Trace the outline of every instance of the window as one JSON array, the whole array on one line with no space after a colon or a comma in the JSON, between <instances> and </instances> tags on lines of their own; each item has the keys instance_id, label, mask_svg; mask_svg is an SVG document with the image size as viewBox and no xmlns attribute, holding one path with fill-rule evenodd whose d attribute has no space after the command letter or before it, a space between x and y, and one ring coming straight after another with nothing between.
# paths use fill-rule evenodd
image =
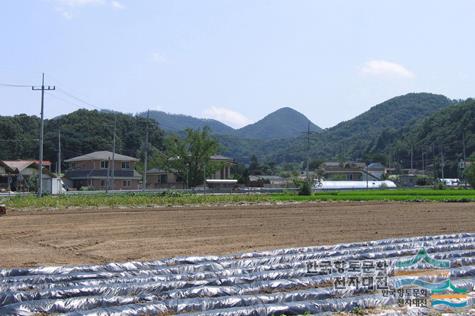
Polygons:
<instances>
[{"instance_id":1,"label":"window","mask_svg":"<svg viewBox=\"0 0 475 316\"><path fill-rule=\"evenodd\" d=\"M166 174L162 174L161 176L160 174L160 180L159 180L161 184L167 184L167 176Z\"/></svg>"},{"instance_id":2,"label":"window","mask_svg":"<svg viewBox=\"0 0 475 316\"><path fill-rule=\"evenodd\" d=\"M123 161L122 164L122 169L130 169L130 162L128 161Z\"/></svg>"},{"instance_id":3,"label":"window","mask_svg":"<svg viewBox=\"0 0 475 316\"><path fill-rule=\"evenodd\" d=\"M101 187L105 187L105 181L103 180L101 180Z\"/></svg>"},{"instance_id":4,"label":"window","mask_svg":"<svg viewBox=\"0 0 475 316\"><path fill-rule=\"evenodd\" d=\"M102 161L101 162L101 168L104 169L108 169L109 165L109 161L104 160Z\"/></svg>"},{"instance_id":5,"label":"window","mask_svg":"<svg viewBox=\"0 0 475 316\"><path fill-rule=\"evenodd\" d=\"M123 180L123 187L130 187L131 183L131 181L129 180Z\"/></svg>"}]
</instances>

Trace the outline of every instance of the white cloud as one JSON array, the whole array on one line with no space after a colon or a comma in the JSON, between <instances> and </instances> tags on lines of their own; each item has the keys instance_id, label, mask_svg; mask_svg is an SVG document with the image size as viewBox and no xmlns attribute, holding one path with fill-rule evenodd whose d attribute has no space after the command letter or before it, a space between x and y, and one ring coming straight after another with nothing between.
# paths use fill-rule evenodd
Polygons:
<instances>
[{"instance_id":1,"label":"white cloud","mask_svg":"<svg viewBox=\"0 0 475 316\"><path fill-rule=\"evenodd\" d=\"M151 55L151 60L156 63L166 63L167 61L167 59L162 53L158 52L153 52Z\"/></svg>"},{"instance_id":2,"label":"white cloud","mask_svg":"<svg viewBox=\"0 0 475 316\"><path fill-rule=\"evenodd\" d=\"M416 77L414 73L402 65L397 63L384 60L370 60L363 65L360 70L363 75L380 76L393 77L412 78Z\"/></svg>"},{"instance_id":3,"label":"white cloud","mask_svg":"<svg viewBox=\"0 0 475 316\"><path fill-rule=\"evenodd\" d=\"M125 9L126 8L123 4L118 1L111 1L111 5L114 9L121 10Z\"/></svg>"},{"instance_id":4,"label":"white cloud","mask_svg":"<svg viewBox=\"0 0 475 316\"><path fill-rule=\"evenodd\" d=\"M207 118L212 118L236 128L239 128L251 123L252 121L248 118L242 114L233 110L227 108L221 107L217 107L213 106L203 111L203 115Z\"/></svg>"},{"instance_id":5,"label":"white cloud","mask_svg":"<svg viewBox=\"0 0 475 316\"><path fill-rule=\"evenodd\" d=\"M64 17L68 19L72 19L75 14L81 9L79 8L96 6L107 7L118 10L122 10L126 8L122 3L116 0L51 0L55 5L55 9Z\"/></svg>"},{"instance_id":6,"label":"white cloud","mask_svg":"<svg viewBox=\"0 0 475 316\"><path fill-rule=\"evenodd\" d=\"M62 8L57 8L56 10L66 19L71 19L73 18L73 14L68 10L66 10Z\"/></svg>"},{"instance_id":7,"label":"white cloud","mask_svg":"<svg viewBox=\"0 0 475 316\"><path fill-rule=\"evenodd\" d=\"M90 5L103 5L105 2L105 0L56 0L57 4L61 6L78 7Z\"/></svg>"}]
</instances>

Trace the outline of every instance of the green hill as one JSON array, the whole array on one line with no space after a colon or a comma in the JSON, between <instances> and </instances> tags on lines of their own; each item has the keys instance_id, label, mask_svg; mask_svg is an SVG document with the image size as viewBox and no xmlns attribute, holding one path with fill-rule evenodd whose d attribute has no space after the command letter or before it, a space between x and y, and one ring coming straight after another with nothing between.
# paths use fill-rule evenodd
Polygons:
<instances>
[{"instance_id":1,"label":"green hill","mask_svg":"<svg viewBox=\"0 0 475 316\"><path fill-rule=\"evenodd\" d=\"M367 111L351 120L340 123L326 131L324 140L326 147L330 151L332 155L339 154L349 158L358 159L364 158L367 147L370 142L381 134L384 130L399 129L416 124L417 122L431 114L453 104L453 101L444 96L427 93L411 93L405 95L393 98L371 108Z\"/></svg>"},{"instance_id":2,"label":"green hill","mask_svg":"<svg viewBox=\"0 0 475 316\"><path fill-rule=\"evenodd\" d=\"M264 140L296 137L307 131L309 123L311 131L320 131L321 129L310 121L301 113L289 107L284 107L264 117L264 118L253 124L248 125L236 131L234 135L242 138L255 139L264 139Z\"/></svg>"},{"instance_id":3,"label":"green hill","mask_svg":"<svg viewBox=\"0 0 475 316\"><path fill-rule=\"evenodd\" d=\"M397 162L403 161L403 167L409 167L411 151L413 155L413 167L421 169L423 166L423 157L424 155L424 168L435 168L439 173L442 161L444 161L446 168L445 176L449 175L455 177L457 176L457 162L464 157L464 146L465 148L465 156L468 157L475 152L475 100L469 98L467 101L452 105L434 113L413 125L397 130L385 130L371 143L368 149L369 154L381 153L389 160Z\"/></svg>"},{"instance_id":4,"label":"green hill","mask_svg":"<svg viewBox=\"0 0 475 316\"><path fill-rule=\"evenodd\" d=\"M176 114L172 114L161 111L150 111L150 118L158 122L160 126L164 131L169 132L179 132L183 131L188 128L195 129L200 129L206 126L209 127L214 134L230 134L234 133L234 129L216 120L212 119L204 119L196 118L191 116ZM145 117L148 113L140 113L139 116Z\"/></svg>"},{"instance_id":5,"label":"green hill","mask_svg":"<svg viewBox=\"0 0 475 316\"><path fill-rule=\"evenodd\" d=\"M112 144L114 125L114 121L117 120L116 152L127 155L134 156L139 155L144 139L146 122L146 118L124 114L99 111L91 111L83 109L45 121L44 160L57 161L58 132L61 128L62 155L65 159L95 151L104 150L112 150ZM0 138L2 142L0 149L0 160L33 159L38 159L39 117L22 114L11 117L0 117ZM161 148L163 133L155 121L151 120L148 123L150 134L150 142L154 147Z\"/></svg>"},{"instance_id":6,"label":"green hill","mask_svg":"<svg viewBox=\"0 0 475 316\"><path fill-rule=\"evenodd\" d=\"M366 112L349 121L343 122L329 129L322 130L311 123L310 154L312 160L343 160L380 161L386 163L398 163L403 167L409 167L410 152L412 147L414 167L421 168L423 151L427 166L440 164L440 158L442 151L448 165L446 170L456 170L455 162L463 156L462 139L465 138L466 155L468 156L475 151L475 100L468 100L459 104L443 96L426 93L413 93L394 98L372 107ZM221 153L231 156L239 162L247 163L252 155L256 155L262 162L273 162L278 164L304 161L307 154L307 140L305 134L307 128L308 120L305 116L290 108L283 108L270 114L256 123L237 130L213 120L204 120L182 115L170 115L163 112L152 111L149 125L151 130L150 139L154 147L161 148L163 132L161 123L165 125L165 130L178 133L186 128L199 128L209 126L221 144ZM112 149L112 134L115 117L117 120L117 152L133 156L140 155L144 137L146 121L142 114L137 116L103 111L81 110L45 121L45 159L56 161L57 131L61 126L63 157L67 158L93 151ZM0 117L0 159L37 159L38 153L39 117L21 114L11 117Z\"/></svg>"},{"instance_id":7,"label":"green hill","mask_svg":"<svg viewBox=\"0 0 475 316\"><path fill-rule=\"evenodd\" d=\"M398 130L415 124L427 116L455 103L444 96L426 93L411 93L403 96L396 97L375 106L355 118L341 123L331 128L313 134L311 138L310 153L313 159L345 159L362 160L368 157L368 147L384 132L388 133L392 130ZM273 161L277 163L290 162L299 162L304 160L306 156L307 141L305 135L292 138L276 140L268 139L258 144L249 142L244 139L226 137L224 143L228 154L240 159L247 160L253 153L261 160ZM234 150L239 147L239 151Z\"/></svg>"}]
</instances>

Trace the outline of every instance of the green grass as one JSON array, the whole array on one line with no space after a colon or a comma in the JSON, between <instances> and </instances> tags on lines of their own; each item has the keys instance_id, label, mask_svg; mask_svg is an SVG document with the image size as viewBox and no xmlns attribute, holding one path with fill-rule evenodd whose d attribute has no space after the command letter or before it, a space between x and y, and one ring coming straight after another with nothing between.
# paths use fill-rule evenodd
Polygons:
<instances>
[{"instance_id":1,"label":"green grass","mask_svg":"<svg viewBox=\"0 0 475 316\"><path fill-rule=\"evenodd\" d=\"M34 196L12 197L6 198L3 202L10 208L20 209L29 208L39 209L44 208L91 207L116 207L120 206L141 207L184 205L236 203L281 202L299 201L303 202L314 201L426 201L449 202L475 202L475 190L467 190L453 189L441 190L419 189L400 189L396 190L375 190L319 192L309 196L301 196L290 193L266 194L199 195L171 193L167 194L135 193L128 193L108 195L103 194L89 195L47 196L40 198Z\"/></svg>"}]
</instances>

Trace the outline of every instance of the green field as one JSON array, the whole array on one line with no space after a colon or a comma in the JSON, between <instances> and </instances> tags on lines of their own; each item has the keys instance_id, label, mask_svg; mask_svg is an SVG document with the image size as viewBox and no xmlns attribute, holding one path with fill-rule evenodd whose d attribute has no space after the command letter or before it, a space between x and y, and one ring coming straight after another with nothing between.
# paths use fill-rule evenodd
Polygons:
<instances>
[{"instance_id":1,"label":"green field","mask_svg":"<svg viewBox=\"0 0 475 316\"><path fill-rule=\"evenodd\" d=\"M128 193L107 195L103 194L48 196L40 198L33 196L11 197L3 198L3 202L7 207L16 209L31 208L35 209L46 208L91 207L116 207L120 206L141 207L208 204L241 203L308 201L425 201L448 202L475 202L475 190L451 189L440 190L422 189L400 189L396 190L369 190L318 192L308 196L302 196L292 193L262 194L241 194L207 195L171 193Z\"/></svg>"}]
</instances>

